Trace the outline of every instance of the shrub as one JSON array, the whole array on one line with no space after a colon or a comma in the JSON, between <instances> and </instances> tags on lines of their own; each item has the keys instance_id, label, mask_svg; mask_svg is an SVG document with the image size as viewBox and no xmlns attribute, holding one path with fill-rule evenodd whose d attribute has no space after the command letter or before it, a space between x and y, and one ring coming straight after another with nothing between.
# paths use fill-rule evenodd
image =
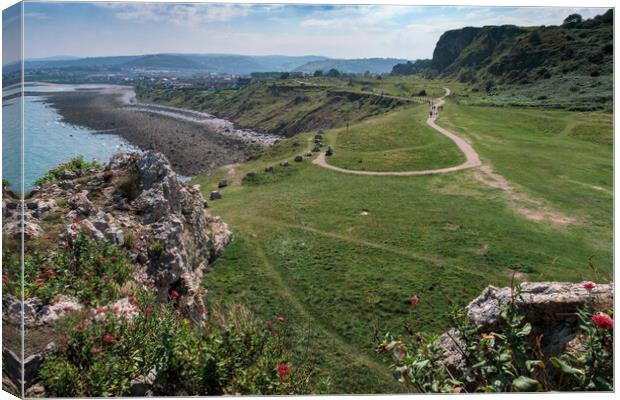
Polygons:
<instances>
[{"instance_id":1,"label":"shrub","mask_svg":"<svg viewBox=\"0 0 620 400\"><path fill-rule=\"evenodd\" d=\"M130 394L131 382L152 373L157 374L153 388L155 394L174 395L275 394L310 393L325 386L325 382L312 382L310 369L303 365L294 365L290 363L284 323L258 324L244 306L236 305L222 312L209 313L205 326L192 325L174 308L174 301L157 304L153 294L141 292L136 295L135 305L140 311L132 320L109 311L103 319L94 320L88 312L74 313L66 323L67 339L66 351L60 356L47 360L40 375L44 385L58 396L125 396ZM59 377L69 373L74 377L79 375L79 383L61 386Z\"/></svg>"},{"instance_id":2,"label":"shrub","mask_svg":"<svg viewBox=\"0 0 620 400\"><path fill-rule=\"evenodd\" d=\"M446 356L439 344L437 336L417 334L413 343L406 343L387 335L375 351L392 353L394 361L394 376L401 382L412 387L415 391L452 393L469 392L484 392L596 390L613 391L613 345L612 333L613 321L608 314L595 314L593 309L589 306L579 312L580 324L578 336L583 347L577 354L567 353L546 360L540 348L540 337L531 337L532 328L513 301L501 309L505 325L501 332L481 332L467 319L463 308L453 307L449 315L453 328L447 333L463 357L463 363L454 371L446 366ZM517 290L514 298L521 295Z\"/></svg>"},{"instance_id":3,"label":"shrub","mask_svg":"<svg viewBox=\"0 0 620 400\"><path fill-rule=\"evenodd\" d=\"M77 156L69 161L68 163L62 163L46 172L46 174L35 182L35 185L39 186L49 182L56 181L62 178L63 174L67 171L75 172L81 174L88 172L101 166L95 159L89 162L84 160L83 156Z\"/></svg>"},{"instance_id":4,"label":"shrub","mask_svg":"<svg viewBox=\"0 0 620 400\"><path fill-rule=\"evenodd\" d=\"M98 304L103 304L116 299L121 286L130 278L131 266L126 259L124 253L108 241L95 242L87 233L80 231L72 245L65 242L50 255L46 255L33 252L24 255L24 298L36 296L46 303L58 294L63 294L73 296L86 303L94 302ZM6 251L3 257L3 290L16 296L21 297L21 270L19 254L10 254Z\"/></svg>"},{"instance_id":5,"label":"shrub","mask_svg":"<svg viewBox=\"0 0 620 400\"><path fill-rule=\"evenodd\" d=\"M81 378L76 367L64 360L54 357L48 359L39 372L40 378L45 382L46 394L53 397L76 397L84 394Z\"/></svg>"}]
</instances>

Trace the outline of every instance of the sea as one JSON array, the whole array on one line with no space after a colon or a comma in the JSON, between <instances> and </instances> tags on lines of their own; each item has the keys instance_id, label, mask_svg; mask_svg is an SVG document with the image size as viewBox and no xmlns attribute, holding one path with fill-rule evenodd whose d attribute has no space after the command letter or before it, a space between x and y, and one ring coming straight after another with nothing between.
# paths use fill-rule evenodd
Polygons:
<instances>
[{"instance_id":1,"label":"sea","mask_svg":"<svg viewBox=\"0 0 620 400\"><path fill-rule=\"evenodd\" d=\"M107 162L114 153L140 150L118 135L107 133L98 133L86 128L65 123L55 109L48 104L44 96L25 96L23 105L24 123L23 132L24 156L24 191L30 190L37 179L44 175L46 171L79 155L88 160L95 159L102 163ZM10 187L17 192L21 191L21 169L20 165L21 155L21 125L22 99L18 97L6 100L4 98L19 90L18 88L3 90L2 115L2 177L10 182ZM45 92L73 90L72 86L38 84L25 86L25 92Z\"/></svg>"}]
</instances>

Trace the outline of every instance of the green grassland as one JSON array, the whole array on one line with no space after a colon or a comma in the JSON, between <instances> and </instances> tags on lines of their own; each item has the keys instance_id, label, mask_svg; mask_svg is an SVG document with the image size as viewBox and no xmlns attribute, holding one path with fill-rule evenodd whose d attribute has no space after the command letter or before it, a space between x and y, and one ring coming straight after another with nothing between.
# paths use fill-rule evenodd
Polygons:
<instances>
[{"instance_id":1,"label":"green grassland","mask_svg":"<svg viewBox=\"0 0 620 400\"><path fill-rule=\"evenodd\" d=\"M221 190L224 199L209 202L210 212L223 218L234 231L236 239L205 275L209 304L243 302L265 320L276 314L285 316L297 335L297 357L317 363L333 380L335 393L371 393L403 391L389 374L388 363L373 352L376 337L388 331L401 336L408 332L439 332L446 327L443 315L451 302L467 303L488 284L509 285L514 270L526 274L528 280L609 280L612 269L612 115L603 113L581 113L530 109L464 106L450 100L438 123L461 134L471 142L485 163L509 182L520 197L513 199L502 189L481 183L479 170L466 170L444 175L403 177L356 176L312 166L308 157L302 163L292 162L293 156L310 150L315 130L280 142L252 162L193 178L205 195L217 188L217 181L227 178L232 185ZM388 161L385 150L406 152L426 144L424 158L412 163L407 169L459 164L461 157L455 149L446 150L421 121L422 113L412 106L377 118L326 132L325 143L334 146L336 156L330 162L355 169L355 157L362 157L364 166L404 168ZM572 217L576 223L564 224L528 219L514 208L523 198L534 199L533 205ZM416 292L422 301L413 311L408 298ZM587 268L591 254L598 273ZM243 178L250 171L258 172L255 178ZM368 150L377 150L377 158L370 157ZM410 136L403 128L411 122ZM278 165L289 160L289 167Z\"/></svg>"},{"instance_id":2,"label":"green grassland","mask_svg":"<svg viewBox=\"0 0 620 400\"><path fill-rule=\"evenodd\" d=\"M447 167L459 164L465 161L465 157L455 145L446 137L439 134L425 123L428 116L428 105L422 104L400 110L375 118L367 120L348 129L342 128L334 132L328 131L332 145L339 150L329 160L330 164L347 169L375 171L408 171Z\"/></svg>"}]
</instances>

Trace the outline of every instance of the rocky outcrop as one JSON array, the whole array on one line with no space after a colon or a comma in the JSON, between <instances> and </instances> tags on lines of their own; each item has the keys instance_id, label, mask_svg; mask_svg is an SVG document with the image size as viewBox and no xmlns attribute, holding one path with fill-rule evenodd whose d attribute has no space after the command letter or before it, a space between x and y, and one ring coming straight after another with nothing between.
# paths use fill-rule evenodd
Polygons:
<instances>
[{"instance_id":1,"label":"rocky outcrop","mask_svg":"<svg viewBox=\"0 0 620 400\"><path fill-rule=\"evenodd\" d=\"M44 185L36 190L25 202L26 207L21 207L18 200L3 201L4 229L8 235L19 236L24 229L26 240L50 234L42 229L44 216L47 221L61 221L59 240L71 245L80 231L84 231L97 241L106 240L126 249L129 261L136 265L134 277L140 283L157 292L160 298L167 299L173 290L180 295L178 303L189 318L201 323L203 304L200 285L203 273L208 264L220 255L232 238L231 232L222 220L205 213L205 202L198 187L190 187L181 182L163 155L156 152L144 153L119 153L112 158L108 165L86 174L68 174L60 181ZM32 325L46 322L46 318L38 316L44 306L49 319L58 314L62 306L35 304L37 299L27 299L24 305L28 311L24 317ZM5 304L12 303L5 309L21 308L21 303L17 299L5 298ZM11 319L10 313L5 313L6 319Z\"/></svg>"},{"instance_id":2,"label":"rocky outcrop","mask_svg":"<svg viewBox=\"0 0 620 400\"><path fill-rule=\"evenodd\" d=\"M613 307L613 284L597 284L589 291L580 283L546 282L528 282L520 284L520 295L509 287L499 288L490 285L466 307L467 319L482 333L501 332L505 322L501 314L503 306L513 303L532 326L530 337L534 338L542 335L541 350L547 356L554 355L566 349L576 337L579 322L576 313L588 304L599 310L606 310ZM438 341L446 356L446 365L452 369L458 369L463 361L462 349L463 345L456 330L451 330L441 335Z\"/></svg>"}]
</instances>

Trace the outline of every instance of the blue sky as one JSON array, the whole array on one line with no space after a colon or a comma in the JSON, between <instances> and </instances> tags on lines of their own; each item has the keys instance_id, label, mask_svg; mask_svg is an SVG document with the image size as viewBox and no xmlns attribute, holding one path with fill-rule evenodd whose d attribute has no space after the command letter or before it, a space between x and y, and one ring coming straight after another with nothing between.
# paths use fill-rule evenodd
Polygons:
<instances>
[{"instance_id":1,"label":"blue sky","mask_svg":"<svg viewBox=\"0 0 620 400\"><path fill-rule=\"evenodd\" d=\"M578 12L586 18L603 13L606 9L483 7L351 6L265 5L231 4L93 3L48 3L26 2L25 7L25 58L37 58L61 55L85 56L125 55L169 52L182 53L225 53L267 55L274 54L297 55L320 55L342 58L383 57L396 57L409 59L430 58L436 42L444 31L465 26L478 26L494 24L514 24L524 26L560 24L569 13Z\"/></svg>"}]
</instances>

